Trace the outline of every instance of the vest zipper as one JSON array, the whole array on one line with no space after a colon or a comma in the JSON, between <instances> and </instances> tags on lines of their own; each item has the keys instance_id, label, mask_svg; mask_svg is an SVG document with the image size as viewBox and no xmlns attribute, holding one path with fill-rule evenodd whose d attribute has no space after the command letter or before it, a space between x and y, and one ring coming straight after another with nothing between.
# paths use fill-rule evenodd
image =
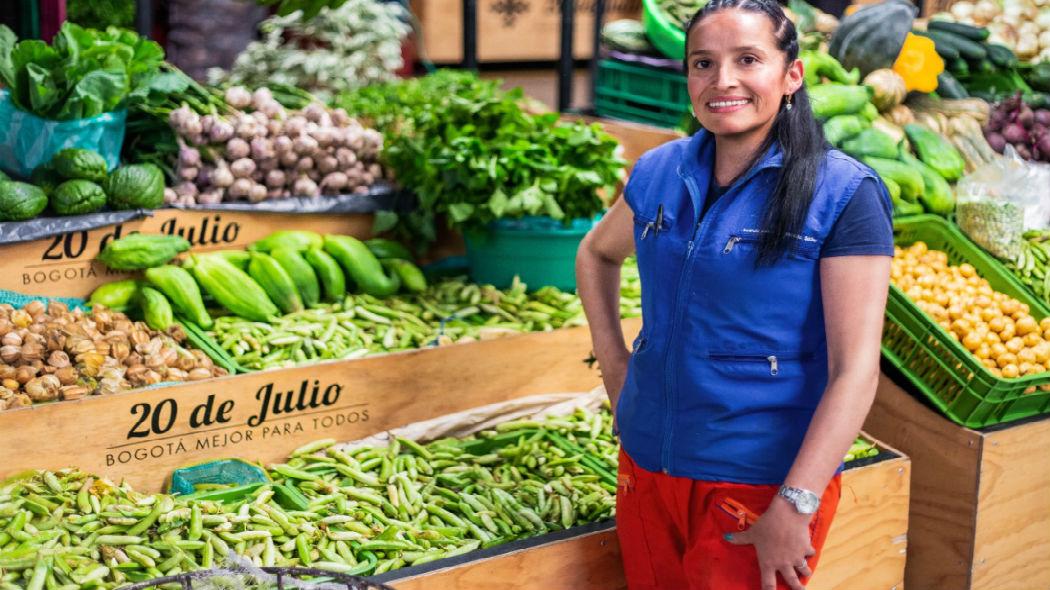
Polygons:
<instances>
[{"instance_id":1,"label":"vest zipper","mask_svg":"<svg viewBox=\"0 0 1050 590\"><path fill-rule=\"evenodd\" d=\"M776 376L778 373L778 360L775 355L771 355L766 358L770 364L770 372L771 376Z\"/></svg>"},{"instance_id":2,"label":"vest zipper","mask_svg":"<svg viewBox=\"0 0 1050 590\"><path fill-rule=\"evenodd\" d=\"M728 254L732 251L734 247L741 239L741 238L733 235L727 242L722 252L724 254Z\"/></svg>"}]
</instances>

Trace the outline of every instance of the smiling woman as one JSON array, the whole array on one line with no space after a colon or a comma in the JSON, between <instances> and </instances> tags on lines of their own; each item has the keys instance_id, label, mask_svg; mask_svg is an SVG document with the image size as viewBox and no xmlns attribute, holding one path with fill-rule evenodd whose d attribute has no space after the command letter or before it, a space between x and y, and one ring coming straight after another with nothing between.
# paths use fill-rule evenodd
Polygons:
<instances>
[{"instance_id":1,"label":"smiling woman","mask_svg":"<svg viewBox=\"0 0 1050 590\"><path fill-rule=\"evenodd\" d=\"M687 588L694 590L801 590L815 567L840 496L838 469L873 400L879 372L879 348L893 246L889 195L872 170L828 146L808 101L796 30L775 0L712 0L688 24L685 65L693 111L703 128L693 136L660 146L638 159L620 201L582 243L577 258L577 283L622 441L617 516L625 569L630 589ZM635 250L642 287L643 327L632 351L627 351L616 312L620 262Z\"/></svg>"}]
</instances>

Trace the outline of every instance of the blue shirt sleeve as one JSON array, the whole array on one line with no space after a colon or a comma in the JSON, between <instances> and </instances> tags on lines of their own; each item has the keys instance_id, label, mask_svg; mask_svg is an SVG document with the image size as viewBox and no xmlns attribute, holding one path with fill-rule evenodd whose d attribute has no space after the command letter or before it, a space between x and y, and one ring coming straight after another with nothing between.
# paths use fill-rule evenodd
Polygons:
<instances>
[{"instance_id":1,"label":"blue shirt sleeve","mask_svg":"<svg viewBox=\"0 0 1050 590\"><path fill-rule=\"evenodd\" d=\"M821 258L856 255L877 255L894 256L892 216L892 205L875 179L867 178L862 181L836 221L824 242L821 252Z\"/></svg>"}]
</instances>

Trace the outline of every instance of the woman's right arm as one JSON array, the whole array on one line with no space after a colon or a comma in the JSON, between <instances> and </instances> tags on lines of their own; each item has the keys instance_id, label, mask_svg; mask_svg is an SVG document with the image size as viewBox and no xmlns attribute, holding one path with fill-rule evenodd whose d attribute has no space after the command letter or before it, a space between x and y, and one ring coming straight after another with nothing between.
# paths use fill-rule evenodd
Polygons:
<instances>
[{"instance_id":1,"label":"woman's right arm","mask_svg":"<svg viewBox=\"0 0 1050 590\"><path fill-rule=\"evenodd\" d=\"M620 276L622 263L634 251L633 228L633 213L621 197L609 210L596 227L587 234L578 251L576 261L577 288L590 328L594 355L598 361L605 387L614 411L625 379L629 352L624 342L620 314Z\"/></svg>"}]
</instances>

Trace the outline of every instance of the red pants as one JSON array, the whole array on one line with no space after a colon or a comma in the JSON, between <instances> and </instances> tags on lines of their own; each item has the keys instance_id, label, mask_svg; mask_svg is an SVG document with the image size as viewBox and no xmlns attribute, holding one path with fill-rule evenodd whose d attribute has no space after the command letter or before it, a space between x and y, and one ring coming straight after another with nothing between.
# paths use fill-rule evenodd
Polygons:
<instances>
[{"instance_id":1,"label":"red pants","mask_svg":"<svg viewBox=\"0 0 1050 590\"><path fill-rule=\"evenodd\" d=\"M723 507L732 504L742 505L758 516L768 508L779 487L772 485L752 485L702 481L650 472L640 468L621 449L616 513L617 529L629 590L756 590L762 586L755 548L750 545L734 545L723 539L723 534L738 532L743 525ZM807 560L814 571L838 504L841 486L840 477L836 476L824 492L820 507L810 524L812 543L817 553ZM788 589L778 575L778 590Z\"/></svg>"}]
</instances>

